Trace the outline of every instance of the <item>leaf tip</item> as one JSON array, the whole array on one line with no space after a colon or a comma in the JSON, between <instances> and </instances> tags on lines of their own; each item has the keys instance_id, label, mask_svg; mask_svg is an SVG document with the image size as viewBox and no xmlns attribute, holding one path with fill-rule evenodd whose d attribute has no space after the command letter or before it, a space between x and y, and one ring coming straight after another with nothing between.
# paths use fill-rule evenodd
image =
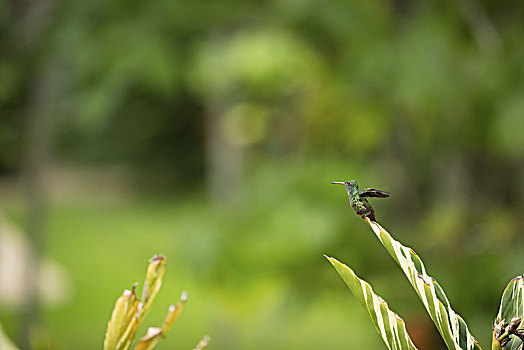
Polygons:
<instances>
[{"instance_id":1,"label":"leaf tip","mask_svg":"<svg viewBox=\"0 0 524 350\"><path fill-rule=\"evenodd\" d=\"M180 301L184 303L187 301L188 297L188 293L187 291L183 291L180 298Z\"/></svg>"},{"instance_id":2,"label":"leaf tip","mask_svg":"<svg viewBox=\"0 0 524 350\"><path fill-rule=\"evenodd\" d=\"M199 342L194 350L201 350L206 348L209 343L211 339L212 338L208 335L205 335L202 340Z\"/></svg>"},{"instance_id":3,"label":"leaf tip","mask_svg":"<svg viewBox=\"0 0 524 350\"><path fill-rule=\"evenodd\" d=\"M148 261L151 263L159 263L163 262L167 260L166 257L161 254L156 254Z\"/></svg>"},{"instance_id":4,"label":"leaf tip","mask_svg":"<svg viewBox=\"0 0 524 350\"><path fill-rule=\"evenodd\" d=\"M335 258L328 256L324 254L324 256L330 263L334 265L337 261L338 262Z\"/></svg>"}]
</instances>

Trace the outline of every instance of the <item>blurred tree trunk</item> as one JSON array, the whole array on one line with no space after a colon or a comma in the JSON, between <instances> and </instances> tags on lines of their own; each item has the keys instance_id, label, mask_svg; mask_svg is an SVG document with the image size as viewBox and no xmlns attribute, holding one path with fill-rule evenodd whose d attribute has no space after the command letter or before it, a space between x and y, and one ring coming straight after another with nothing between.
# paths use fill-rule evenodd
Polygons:
<instances>
[{"instance_id":1,"label":"blurred tree trunk","mask_svg":"<svg viewBox=\"0 0 524 350\"><path fill-rule=\"evenodd\" d=\"M58 73L54 64L50 62L41 69L32 93L31 104L28 109L27 123L26 158L25 178L27 193L27 199L26 232L29 238L29 251L25 274L25 301L22 318L22 349L29 349L32 330L39 325L40 317L39 284L41 280L39 274L41 260L45 245L45 230L48 205L48 167L51 157L53 121L52 102L57 89L57 81Z\"/></svg>"},{"instance_id":2,"label":"blurred tree trunk","mask_svg":"<svg viewBox=\"0 0 524 350\"><path fill-rule=\"evenodd\" d=\"M205 123L205 150L206 164L205 177L207 189L211 201L218 205L236 205L241 203L243 196L244 168L245 150L232 139L233 135L226 130L228 114L235 105L241 98L238 80L230 78L225 85L215 84L211 81L208 82L206 103L207 107ZM212 45L211 52L220 55L228 36L221 33L214 33L211 38ZM218 70L225 69L218 64L212 68Z\"/></svg>"},{"instance_id":3,"label":"blurred tree trunk","mask_svg":"<svg viewBox=\"0 0 524 350\"><path fill-rule=\"evenodd\" d=\"M206 176L208 191L212 201L219 205L226 204L232 204L241 202L243 195L243 173L244 149L234 144L225 131L225 124L227 116L227 112L232 108L234 99L229 97L228 94L223 94L216 92L208 102L208 108L206 124L206 157L207 167Z\"/></svg>"},{"instance_id":4,"label":"blurred tree trunk","mask_svg":"<svg viewBox=\"0 0 524 350\"><path fill-rule=\"evenodd\" d=\"M51 153L53 122L57 97L60 68L54 53L49 54L42 44L45 33L51 23L55 2L48 0L34 0L18 4L20 19L14 33L20 46L22 56L28 64L36 54L43 54L37 62L32 85L29 90L26 111L25 165L24 172L27 199L25 228L29 239L29 251L24 278L25 284L25 302L22 310L21 325L21 349L28 349L32 348L31 339L33 333L39 325L40 319L39 285L40 279L39 273L41 259L44 249L44 237L47 212L48 185L46 178Z\"/></svg>"}]
</instances>

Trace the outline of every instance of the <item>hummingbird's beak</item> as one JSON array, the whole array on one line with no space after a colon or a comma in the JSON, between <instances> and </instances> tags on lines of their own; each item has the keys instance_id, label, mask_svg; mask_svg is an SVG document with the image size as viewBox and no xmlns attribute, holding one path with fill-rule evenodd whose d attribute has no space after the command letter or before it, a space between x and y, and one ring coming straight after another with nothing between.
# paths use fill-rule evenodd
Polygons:
<instances>
[{"instance_id":1,"label":"hummingbird's beak","mask_svg":"<svg viewBox=\"0 0 524 350\"><path fill-rule=\"evenodd\" d=\"M345 183L343 182L331 182L331 184L340 184L345 185Z\"/></svg>"}]
</instances>

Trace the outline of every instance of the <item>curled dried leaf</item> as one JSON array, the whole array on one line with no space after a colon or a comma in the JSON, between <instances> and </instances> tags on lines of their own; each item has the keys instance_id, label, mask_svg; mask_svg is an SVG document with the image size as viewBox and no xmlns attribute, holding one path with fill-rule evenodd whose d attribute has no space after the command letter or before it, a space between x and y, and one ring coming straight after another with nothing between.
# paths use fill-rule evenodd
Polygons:
<instances>
[{"instance_id":1,"label":"curled dried leaf","mask_svg":"<svg viewBox=\"0 0 524 350\"><path fill-rule=\"evenodd\" d=\"M136 347L135 346L135 350L148 350L153 349L154 346L159 342L162 337L163 333L162 334L162 329L157 327L149 327L147 333L144 337L140 339Z\"/></svg>"},{"instance_id":2,"label":"curled dried leaf","mask_svg":"<svg viewBox=\"0 0 524 350\"><path fill-rule=\"evenodd\" d=\"M136 330L136 315L138 311L138 305L139 303L134 288L131 290L125 290L121 296L117 300L114 307L111 319L108 323L104 344L104 350L125 349L127 344L131 341Z\"/></svg>"},{"instance_id":3,"label":"curled dried leaf","mask_svg":"<svg viewBox=\"0 0 524 350\"><path fill-rule=\"evenodd\" d=\"M150 261L146 275L144 286L140 303L139 307L139 311L137 317L138 326L141 325L150 309L153 302L157 294L161 287L162 283L162 279L165 271L166 265L166 258L161 255L155 255Z\"/></svg>"},{"instance_id":4,"label":"curled dried leaf","mask_svg":"<svg viewBox=\"0 0 524 350\"><path fill-rule=\"evenodd\" d=\"M164 334L166 334L174 323L178 317L182 310L187 300L187 293L188 292L184 291L181 296L181 298L178 304L176 305L172 305L169 307L169 311L167 316L163 324L162 329Z\"/></svg>"}]
</instances>

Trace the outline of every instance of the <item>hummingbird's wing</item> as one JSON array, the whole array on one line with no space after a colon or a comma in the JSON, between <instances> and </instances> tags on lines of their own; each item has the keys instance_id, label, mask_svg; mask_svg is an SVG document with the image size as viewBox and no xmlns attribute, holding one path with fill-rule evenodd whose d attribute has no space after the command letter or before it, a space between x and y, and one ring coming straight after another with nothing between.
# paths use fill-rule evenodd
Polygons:
<instances>
[{"instance_id":1,"label":"hummingbird's wing","mask_svg":"<svg viewBox=\"0 0 524 350\"><path fill-rule=\"evenodd\" d=\"M360 197L375 197L382 198L389 197L390 195L390 193L376 189L368 188L360 191L359 194Z\"/></svg>"}]
</instances>

